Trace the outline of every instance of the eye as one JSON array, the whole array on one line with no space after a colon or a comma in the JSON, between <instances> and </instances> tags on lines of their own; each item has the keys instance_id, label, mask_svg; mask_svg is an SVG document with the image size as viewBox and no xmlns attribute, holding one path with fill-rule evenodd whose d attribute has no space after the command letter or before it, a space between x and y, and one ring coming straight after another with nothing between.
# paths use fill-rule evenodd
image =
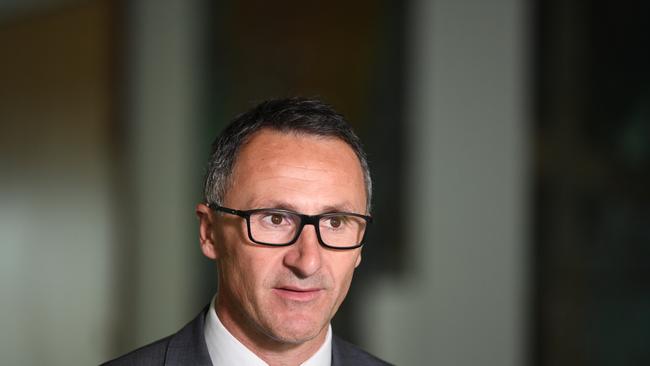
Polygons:
<instances>
[{"instance_id":1,"label":"eye","mask_svg":"<svg viewBox=\"0 0 650 366\"><path fill-rule=\"evenodd\" d=\"M261 211L256 216L256 221L269 227L283 227L288 226L293 224L294 220L290 214L280 212L266 211Z\"/></svg>"},{"instance_id":2,"label":"eye","mask_svg":"<svg viewBox=\"0 0 650 366\"><path fill-rule=\"evenodd\" d=\"M270 220L272 224L276 225L280 225L283 221L284 217L282 215L278 214L273 214L270 216Z\"/></svg>"},{"instance_id":3,"label":"eye","mask_svg":"<svg viewBox=\"0 0 650 366\"><path fill-rule=\"evenodd\" d=\"M342 218L338 216L333 216L328 219L329 223L329 226L332 228L339 228L343 223Z\"/></svg>"}]
</instances>

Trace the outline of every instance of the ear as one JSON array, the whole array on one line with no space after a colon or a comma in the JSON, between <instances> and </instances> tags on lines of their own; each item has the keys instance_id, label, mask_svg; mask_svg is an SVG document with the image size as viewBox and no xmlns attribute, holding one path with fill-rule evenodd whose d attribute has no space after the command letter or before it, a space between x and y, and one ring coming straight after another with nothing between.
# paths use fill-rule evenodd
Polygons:
<instances>
[{"instance_id":1,"label":"ear","mask_svg":"<svg viewBox=\"0 0 650 366\"><path fill-rule=\"evenodd\" d=\"M195 212L199 220L199 237L201 250L204 255L210 259L215 260L219 257L215 240L216 216L212 210L206 204L201 203L196 206Z\"/></svg>"},{"instance_id":2,"label":"ear","mask_svg":"<svg viewBox=\"0 0 650 366\"><path fill-rule=\"evenodd\" d=\"M362 255L360 250L359 252L356 260L355 267L356 268L357 268L361 262Z\"/></svg>"}]
</instances>

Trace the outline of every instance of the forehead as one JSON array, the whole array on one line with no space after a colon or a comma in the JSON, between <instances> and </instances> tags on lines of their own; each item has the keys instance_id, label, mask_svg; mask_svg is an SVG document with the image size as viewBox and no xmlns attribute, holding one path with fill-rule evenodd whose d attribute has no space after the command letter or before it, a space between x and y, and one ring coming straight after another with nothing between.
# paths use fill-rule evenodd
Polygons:
<instances>
[{"instance_id":1,"label":"forehead","mask_svg":"<svg viewBox=\"0 0 650 366\"><path fill-rule=\"evenodd\" d=\"M358 158L350 146L338 138L326 137L297 133L288 133L265 129L254 134L240 150L233 170L231 186L225 201L237 200L236 204L251 205L275 202L290 206L299 206L303 210L319 210L318 206L345 206L356 211L365 208L365 190L362 171Z\"/></svg>"}]
</instances>

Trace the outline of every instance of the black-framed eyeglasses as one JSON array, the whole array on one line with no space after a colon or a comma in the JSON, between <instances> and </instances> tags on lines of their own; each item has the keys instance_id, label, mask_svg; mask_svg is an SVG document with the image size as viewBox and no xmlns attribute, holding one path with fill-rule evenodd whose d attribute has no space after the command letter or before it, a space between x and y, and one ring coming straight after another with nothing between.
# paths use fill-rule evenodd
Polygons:
<instances>
[{"instance_id":1,"label":"black-framed eyeglasses","mask_svg":"<svg viewBox=\"0 0 650 366\"><path fill-rule=\"evenodd\" d=\"M240 216L246 219L248 235L252 242L263 245L276 246L287 246L295 243L299 237L305 225L314 225L319 243L324 247L336 249L352 249L360 247L364 244L364 239L367 225L372 222L372 217L355 213L343 212L334 212L315 215L306 215L288 210L281 209L265 208L249 210L237 210L213 204L207 204L212 210Z\"/></svg>"}]
</instances>

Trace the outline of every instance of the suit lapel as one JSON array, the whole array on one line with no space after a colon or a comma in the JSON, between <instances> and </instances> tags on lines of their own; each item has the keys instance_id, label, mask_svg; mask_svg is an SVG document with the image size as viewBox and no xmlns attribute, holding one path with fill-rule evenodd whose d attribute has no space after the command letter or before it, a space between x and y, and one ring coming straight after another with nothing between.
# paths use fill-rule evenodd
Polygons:
<instances>
[{"instance_id":1,"label":"suit lapel","mask_svg":"<svg viewBox=\"0 0 650 366\"><path fill-rule=\"evenodd\" d=\"M332 338L332 357L331 366L340 366L344 365L338 339L335 335Z\"/></svg>"},{"instance_id":2,"label":"suit lapel","mask_svg":"<svg viewBox=\"0 0 650 366\"><path fill-rule=\"evenodd\" d=\"M204 328L205 315L208 308L206 306L200 314L172 337L169 342L165 358L165 366L193 365L200 366L213 366L205 343Z\"/></svg>"}]
</instances>

